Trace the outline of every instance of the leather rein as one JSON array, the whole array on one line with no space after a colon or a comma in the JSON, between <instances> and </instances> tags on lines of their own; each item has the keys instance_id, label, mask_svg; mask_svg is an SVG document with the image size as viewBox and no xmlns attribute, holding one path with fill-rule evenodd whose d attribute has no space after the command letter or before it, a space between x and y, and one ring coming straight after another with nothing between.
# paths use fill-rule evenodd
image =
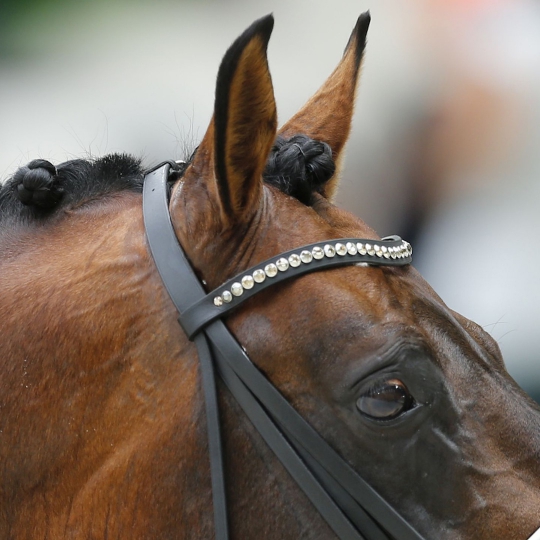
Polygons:
<instances>
[{"instance_id":1,"label":"leather rein","mask_svg":"<svg viewBox=\"0 0 540 540\"><path fill-rule=\"evenodd\" d=\"M195 342L198 352L207 417L215 532L216 540L229 540L224 469L216 385L216 372L261 436L340 540L423 540L422 536L395 511L301 416L252 362L223 322L223 316L256 293L272 285L302 274L330 267L359 264L398 266L411 264L412 256L410 245L396 236L381 240L341 239L308 245L276 256L246 271L207 294L190 265L178 241L171 222L168 205L167 183L173 163L168 162L145 175L143 194L143 212L147 238L154 261L166 288L179 314L179 322L189 338Z\"/></svg>"}]
</instances>

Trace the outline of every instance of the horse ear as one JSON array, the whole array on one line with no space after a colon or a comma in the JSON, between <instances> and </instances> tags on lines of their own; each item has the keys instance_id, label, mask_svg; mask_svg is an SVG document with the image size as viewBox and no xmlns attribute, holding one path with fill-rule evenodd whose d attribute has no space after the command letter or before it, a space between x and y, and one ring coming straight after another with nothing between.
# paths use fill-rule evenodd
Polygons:
<instances>
[{"instance_id":1,"label":"horse ear","mask_svg":"<svg viewBox=\"0 0 540 540\"><path fill-rule=\"evenodd\" d=\"M262 189L262 174L277 130L277 116L273 88L266 55L267 45L275 22L271 14L254 22L230 47L223 58L218 74L213 118L194 159L191 167L207 184L206 189L217 201L225 227L246 221L259 206Z\"/></svg>"},{"instance_id":2,"label":"horse ear","mask_svg":"<svg viewBox=\"0 0 540 540\"><path fill-rule=\"evenodd\" d=\"M330 76L299 112L288 121L279 131L279 135L286 139L290 138L296 135L303 134L313 139L325 142L331 147L333 156L337 166L336 172L323 188L322 194L331 200L336 190L339 179L339 172L344 148L350 133L358 78L366 42L366 37L371 18L369 12L364 12L358 19L344 52L343 58Z\"/></svg>"}]
</instances>

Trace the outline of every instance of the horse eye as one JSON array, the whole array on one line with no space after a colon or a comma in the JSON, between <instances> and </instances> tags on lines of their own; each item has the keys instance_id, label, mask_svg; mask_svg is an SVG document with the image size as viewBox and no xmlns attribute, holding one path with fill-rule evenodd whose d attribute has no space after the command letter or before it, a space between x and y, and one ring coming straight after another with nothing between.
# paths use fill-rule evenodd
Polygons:
<instances>
[{"instance_id":1,"label":"horse eye","mask_svg":"<svg viewBox=\"0 0 540 540\"><path fill-rule=\"evenodd\" d=\"M390 420L396 418L403 413L411 409L415 406L415 402L404 383L396 379L386 381L378 382L367 390L356 402L357 407L361 413L368 417L379 420Z\"/></svg>"}]
</instances>

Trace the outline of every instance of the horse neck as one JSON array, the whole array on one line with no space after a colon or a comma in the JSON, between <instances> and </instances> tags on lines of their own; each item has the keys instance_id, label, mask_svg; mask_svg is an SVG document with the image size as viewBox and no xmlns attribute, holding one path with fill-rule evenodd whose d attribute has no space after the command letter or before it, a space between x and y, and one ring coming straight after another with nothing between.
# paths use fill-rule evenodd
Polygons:
<instances>
[{"instance_id":1,"label":"horse neck","mask_svg":"<svg viewBox=\"0 0 540 540\"><path fill-rule=\"evenodd\" d=\"M198 420L201 416L200 399L196 393L197 367L194 351L176 323L176 316L146 249L139 198L127 196L93 208L80 209L54 222L20 230L11 237L9 256L2 259L0 282L3 332L11 338L0 343L0 360L3 377L0 384L1 422L0 456L5 466L0 484L3 512L0 518L0 531L18 537L32 536L31 531L42 530L53 536L63 536L69 531L104 526L105 515L114 515L118 524L143 506L159 508L164 489L142 498L147 504L135 500L152 483L168 475L167 464L173 462L189 439L195 446L205 444L204 433L198 434ZM143 509L140 520L150 511Z\"/></svg>"},{"instance_id":2,"label":"horse neck","mask_svg":"<svg viewBox=\"0 0 540 540\"><path fill-rule=\"evenodd\" d=\"M199 538L212 536L211 490L205 419L196 352L179 327L175 311L149 255L144 236L139 196L124 195L95 207L77 210L60 220L38 228L26 228L11 236L9 256L3 259L0 278L3 330L11 339L0 344L2 379L0 393L2 407L0 457L6 465L2 475L0 530L1 536L32 537L37 530L54 537L103 531L110 535L128 528L132 534ZM223 388L221 392L232 529L242 537L275 536L277 522L281 538L297 538L317 516ZM317 538L326 537L324 525L310 526Z\"/></svg>"}]
</instances>

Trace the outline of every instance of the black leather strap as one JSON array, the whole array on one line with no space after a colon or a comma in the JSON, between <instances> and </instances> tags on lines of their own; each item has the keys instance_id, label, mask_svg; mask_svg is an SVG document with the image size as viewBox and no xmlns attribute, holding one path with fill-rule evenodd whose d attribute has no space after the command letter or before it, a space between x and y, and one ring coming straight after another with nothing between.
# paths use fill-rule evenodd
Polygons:
<instances>
[{"instance_id":1,"label":"black leather strap","mask_svg":"<svg viewBox=\"0 0 540 540\"><path fill-rule=\"evenodd\" d=\"M156 265L166 288L179 313L189 305L195 302L206 294L194 273L179 244L170 220L167 197L167 182L171 165L168 161L160 168L146 175L143 190L143 213L148 243ZM209 447L216 540L228 540L228 528L226 494L224 476L223 454L220 428L218 403L212 359L206 337L201 334L195 340L199 356L201 377L205 401Z\"/></svg>"},{"instance_id":2,"label":"black leather strap","mask_svg":"<svg viewBox=\"0 0 540 540\"><path fill-rule=\"evenodd\" d=\"M353 540L422 540L421 536L345 462L299 414L252 363L221 320L217 319L213 312L206 316L209 299L213 300L215 292L207 295L193 272L178 243L169 217L166 190L169 165L148 175L144 187L144 215L148 241L158 269L184 324L195 338L201 363L201 370L207 410L216 536L217 540L226 540L228 536L223 463L213 361L217 363L220 374L229 389L259 432L298 484L340 539ZM394 260L381 257L377 264L394 264ZM408 264L411 256L408 252L397 264ZM232 284L232 280L216 291L218 295ZM343 259L340 264L353 264L360 261ZM324 267L313 265L309 270L302 270L310 271ZM279 282L268 279L269 284ZM216 316L221 317L228 309Z\"/></svg>"},{"instance_id":3,"label":"black leather strap","mask_svg":"<svg viewBox=\"0 0 540 540\"><path fill-rule=\"evenodd\" d=\"M228 527L227 504L221 432L219 417L219 409L213 361L206 335L200 334L194 339L198 352L206 412L211 474L216 540L228 540Z\"/></svg>"},{"instance_id":4,"label":"black leather strap","mask_svg":"<svg viewBox=\"0 0 540 540\"><path fill-rule=\"evenodd\" d=\"M179 244L170 219L167 196L167 181L171 167L170 163L166 162L162 167L146 175L143 190L143 215L149 247L163 282L178 311L181 312L205 296L206 292L192 270Z\"/></svg>"}]
</instances>

